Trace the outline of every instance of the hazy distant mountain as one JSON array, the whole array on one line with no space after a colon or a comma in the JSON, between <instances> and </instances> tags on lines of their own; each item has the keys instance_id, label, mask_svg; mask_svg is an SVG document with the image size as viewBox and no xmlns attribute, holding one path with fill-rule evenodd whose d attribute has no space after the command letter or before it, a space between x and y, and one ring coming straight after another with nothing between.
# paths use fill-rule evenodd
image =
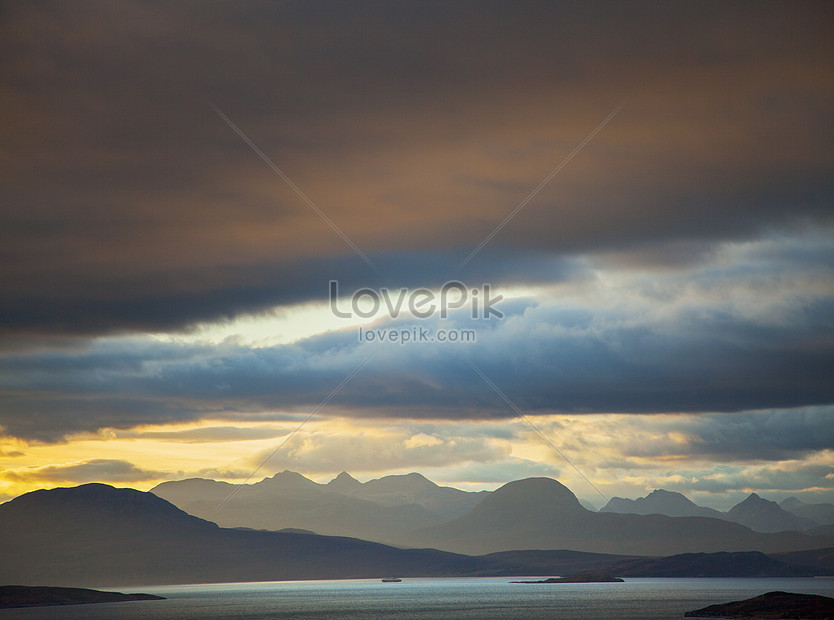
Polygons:
<instances>
[{"instance_id":1,"label":"hazy distant mountain","mask_svg":"<svg viewBox=\"0 0 834 620\"><path fill-rule=\"evenodd\" d=\"M219 511L218 506L235 490L235 486L226 483L197 479L162 483L150 491L193 515L215 522L224 527L246 527L256 529L279 530L290 528L300 528L327 535L347 536L376 541L388 540L402 530L415 529L442 522L443 517L415 503L389 506L344 494L326 486L318 484L296 473L285 471L255 484L242 486Z\"/></svg>"},{"instance_id":2,"label":"hazy distant mountain","mask_svg":"<svg viewBox=\"0 0 834 620\"><path fill-rule=\"evenodd\" d=\"M36 491L0 505L0 582L25 585L106 586L145 584L343 578L501 574L510 575L547 574L556 569L574 565L582 568L602 558L570 558L554 552L555 563L539 572L516 557L504 562L501 557L474 558L428 549L401 549L354 539L300 534L228 529L189 515L154 494L90 483L79 487Z\"/></svg>"},{"instance_id":3,"label":"hazy distant mountain","mask_svg":"<svg viewBox=\"0 0 834 620\"><path fill-rule=\"evenodd\" d=\"M815 522L820 525L834 525L834 504L825 503L811 504L803 502L794 497L790 497L778 504L781 508L790 512L795 515Z\"/></svg>"},{"instance_id":4,"label":"hazy distant mountain","mask_svg":"<svg viewBox=\"0 0 834 620\"><path fill-rule=\"evenodd\" d=\"M347 472L343 472L326 486L345 495L361 498L386 506L417 504L445 518L449 519L465 514L486 497L490 492L467 492L448 487L441 487L418 473L412 473L405 475L392 475L369 481L363 484L354 479Z\"/></svg>"},{"instance_id":5,"label":"hazy distant mountain","mask_svg":"<svg viewBox=\"0 0 834 620\"><path fill-rule=\"evenodd\" d=\"M614 512L645 515L654 514L660 514L673 517L698 516L720 518L723 514L713 509L699 506L680 493L659 489L653 491L647 496L634 500L617 497L612 498L599 512Z\"/></svg>"},{"instance_id":6,"label":"hazy distant mountain","mask_svg":"<svg viewBox=\"0 0 834 620\"><path fill-rule=\"evenodd\" d=\"M730 551L754 551L773 552L834 546L834 540L829 537L814 537L799 533L761 534L735 523L707 517L668 517L664 515L645 515L590 512L583 508L571 491L556 481L548 478L532 478L510 483L495 491L469 513L452 521L420 530L407 537L406 542L416 546L427 546L464 553L477 554L516 549L573 549L583 551L638 555L670 555L682 553Z\"/></svg>"},{"instance_id":7,"label":"hazy distant mountain","mask_svg":"<svg viewBox=\"0 0 834 620\"><path fill-rule=\"evenodd\" d=\"M819 525L811 520L801 518L794 514L783 509L775 502L763 499L753 492L746 499L735 506L724 515L725 519L744 525L758 532L779 532L791 530L797 531L806 530Z\"/></svg>"},{"instance_id":8,"label":"hazy distant mountain","mask_svg":"<svg viewBox=\"0 0 834 620\"><path fill-rule=\"evenodd\" d=\"M237 486L211 480L195 479L162 483L150 491L191 514L216 522L222 526L277 530L289 528L304 528L320 534L350 536L373 541L396 541L401 532L433 525L466 513L488 493L470 493L438 485L415 473L399 476L388 476L362 484L344 472L326 485L316 483L295 472L285 471L255 484L242 486L219 511L218 506L235 491Z\"/></svg>"}]
</instances>

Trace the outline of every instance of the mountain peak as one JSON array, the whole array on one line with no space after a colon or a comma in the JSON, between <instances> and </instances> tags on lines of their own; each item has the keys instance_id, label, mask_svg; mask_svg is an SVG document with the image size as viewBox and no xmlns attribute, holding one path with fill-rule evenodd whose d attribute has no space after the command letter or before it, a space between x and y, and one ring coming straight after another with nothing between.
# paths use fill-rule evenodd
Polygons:
<instances>
[{"instance_id":1,"label":"mountain peak","mask_svg":"<svg viewBox=\"0 0 834 620\"><path fill-rule=\"evenodd\" d=\"M345 471L343 471L330 481L326 486L339 492L350 492L362 487L362 483L357 480Z\"/></svg>"},{"instance_id":2,"label":"mountain peak","mask_svg":"<svg viewBox=\"0 0 834 620\"><path fill-rule=\"evenodd\" d=\"M565 486L556 480L544 477L533 477L508 483L496 490L479 504L475 510L484 511L489 511L497 509L507 509L517 512L523 506L525 511L541 513L587 511L572 492Z\"/></svg>"},{"instance_id":3,"label":"mountain peak","mask_svg":"<svg viewBox=\"0 0 834 620\"><path fill-rule=\"evenodd\" d=\"M800 506L804 506L808 505L803 502L794 496L791 496L779 503L780 507L790 510L791 508L795 508Z\"/></svg>"},{"instance_id":4,"label":"mountain peak","mask_svg":"<svg viewBox=\"0 0 834 620\"><path fill-rule=\"evenodd\" d=\"M646 496L635 500L613 497L599 512L610 512L629 513L645 515L652 514L660 514L673 517L694 516L720 517L720 513L712 509L699 506L684 495L678 492L661 489L655 489Z\"/></svg>"},{"instance_id":5,"label":"mountain peak","mask_svg":"<svg viewBox=\"0 0 834 620\"><path fill-rule=\"evenodd\" d=\"M283 471L263 480L258 485L264 484L273 485L290 488L303 488L313 486L319 486L315 482L307 478L299 473L288 470Z\"/></svg>"},{"instance_id":6,"label":"mountain peak","mask_svg":"<svg viewBox=\"0 0 834 620\"><path fill-rule=\"evenodd\" d=\"M760 532L776 532L790 530L802 530L814 526L812 522L797 516L779 506L776 502L767 500L752 492L746 499L735 506L725 514L727 519L744 525Z\"/></svg>"},{"instance_id":7,"label":"mountain peak","mask_svg":"<svg viewBox=\"0 0 834 620\"><path fill-rule=\"evenodd\" d=\"M345 471L343 471L335 477L332 481L339 481L343 483L345 482L352 483L361 484L361 483Z\"/></svg>"}]
</instances>

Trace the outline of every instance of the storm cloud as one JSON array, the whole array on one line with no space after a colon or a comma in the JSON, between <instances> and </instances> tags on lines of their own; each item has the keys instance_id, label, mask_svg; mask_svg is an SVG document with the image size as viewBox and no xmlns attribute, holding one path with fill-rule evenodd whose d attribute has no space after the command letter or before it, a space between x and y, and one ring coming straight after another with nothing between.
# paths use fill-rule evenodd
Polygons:
<instances>
[{"instance_id":1,"label":"storm cloud","mask_svg":"<svg viewBox=\"0 0 834 620\"><path fill-rule=\"evenodd\" d=\"M831 5L819 3L790 8L777 4L483 3L450 7L445 3L210 3L201 7L157 2L85 5L57 3L5 5L2 26L3 165L0 282L0 324L6 336L86 334L167 329L324 297L329 278L370 285L381 282L437 285L620 102L622 110L467 268L466 276L546 280L547 275L518 261L605 251L624 253L636 261L654 260L674 246L687 261L721 242L800 222L830 223L832 140ZM211 110L215 103L270 156L381 269L379 277ZM517 259L507 274L506 256Z\"/></svg>"}]
</instances>

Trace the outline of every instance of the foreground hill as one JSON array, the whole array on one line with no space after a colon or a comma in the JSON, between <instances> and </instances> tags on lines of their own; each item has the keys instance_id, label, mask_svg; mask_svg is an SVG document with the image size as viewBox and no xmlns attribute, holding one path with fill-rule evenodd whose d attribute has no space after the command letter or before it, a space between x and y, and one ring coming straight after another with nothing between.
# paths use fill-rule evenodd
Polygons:
<instances>
[{"instance_id":1,"label":"foreground hill","mask_svg":"<svg viewBox=\"0 0 834 620\"><path fill-rule=\"evenodd\" d=\"M91 589L36 586L0 586L0 608L31 607L121 602L129 601L164 600L164 597L141 593L131 594L125 594L117 592L105 592Z\"/></svg>"},{"instance_id":2,"label":"foreground hill","mask_svg":"<svg viewBox=\"0 0 834 620\"><path fill-rule=\"evenodd\" d=\"M828 547L834 544L832 537L815 536L794 532L774 534L761 534L741 525L707 517L679 517L591 512L582 507L572 492L556 481L548 478L533 478L509 483L495 491L469 513L451 521L414 532L407 537L407 542L415 546L428 546L461 553L478 554L516 549L567 549L618 554L663 556L684 553L731 551L761 551L766 553Z\"/></svg>"}]
</instances>

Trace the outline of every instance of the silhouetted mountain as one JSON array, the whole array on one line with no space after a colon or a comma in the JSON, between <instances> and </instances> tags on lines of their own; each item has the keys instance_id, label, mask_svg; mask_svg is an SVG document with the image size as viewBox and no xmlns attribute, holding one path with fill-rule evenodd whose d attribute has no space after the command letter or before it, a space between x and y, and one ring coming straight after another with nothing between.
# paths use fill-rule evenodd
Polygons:
<instances>
[{"instance_id":1,"label":"silhouetted mountain","mask_svg":"<svg viewBox=\"0 0 834 620\"><path fill-rule=\"evenodd\" d=\"M781 532L791 530L797 531L806 530L818 525L814 522L797 516L783 509L775 502L763 499L754 492L746 499L735 506L723 516L727 520L744 525L758 532Z\"/></svg>"},{"instance_id":2,"label":"silhouetted mountain","mask_svg":"<svg viewBox=\"0 0 834 620\"><path fill-rule=\"evenodd\" d=\"M516 560L504 562L499 557L475 558L428 549L401 549L349 538L219 528L216 524L191 516L153 494L90 483L79 487L30 492L0 506L0 582L30 585L48 584L65 586L146 584L377 577L388 575L417 576L553 574L554 569L565 567L565 559L555 554L556 562L539 571Z\"/></svg>"},{"instance_id":3,"label":"silhouetted mountain","mask_svg":"<svg viewBox=\"0 0 834 620\"><path fill-rule=\"evenodd\" d=\"M792 532L765 535L738 524L707 517L668 517L664 515L645 515L590 512L583 508L571 491L555 480L544 478L533 478L509 483L495 491L469 513L451 521L414 532L404 538L404 542L416 546L428 546L463 553L476 554L519 549L573 549L583 551L635 555L670 555L682 553L732 551L757 551L772 552L826 547L834 544L831 538L810 536Z\"/></svg>"},{"instance_id":4,"label":"silhouetted mountain","mask_svg":"<svg viewBox=\"0 0 834 620\"><path fill-rule=\"evenodd\" d=\"M834 525L834 504L826 503L811 504L802 502L793 496L779 503L780 507L799 517L813 521L819 525Z\"/></svg>"},{"instance_id":5,"label":"silhouetted mountain","mask_svg":"<svg viewBox=\"0 0 834 620\"><path fill-rule=\"evenodd\" d=\"M659 489L653 491L647 496L634 500L617 497L612 498L599 512L614 512L645 515L654 514L660 514L673 517L698 516L721 518L722 513L713 509L699 506L680 493Z\"/></svg>"},{"instance_id":6,"label":"silhouetted mountain","mask_svg":"<svg viewBox=\"0 0 834 620\"><path fill-rule=\"evenodd\" d=\"M193 479L162 483L150 491L193 515L214 521L223 526L276 530L291 528L310 529L320 534L349 536L370 540L388 542L396 541L401 532L433 525L466 513L488 493L471 493L439 486L417 473L400 476L388 476L362 484L344 471L327 485L316 483L295 472L285 471L251 485L245 485L236 490L235 485L203 479ZM218 511L218 506L233 493L234 497Z\"/></svg>"},{"instance_id":7,"label":"silhouetted mountain","mask_svg":"<svg viewBox=\"0 0 834 620\"><path fill-rule=\"evenodd\" d=\"M814 571L804 567L792 566L759 552L719 552L717 553L690 553L661 558L643 558L621 561L602 568L607 573L627 577L814 577Z\"/></svg>"}]
</instances>

